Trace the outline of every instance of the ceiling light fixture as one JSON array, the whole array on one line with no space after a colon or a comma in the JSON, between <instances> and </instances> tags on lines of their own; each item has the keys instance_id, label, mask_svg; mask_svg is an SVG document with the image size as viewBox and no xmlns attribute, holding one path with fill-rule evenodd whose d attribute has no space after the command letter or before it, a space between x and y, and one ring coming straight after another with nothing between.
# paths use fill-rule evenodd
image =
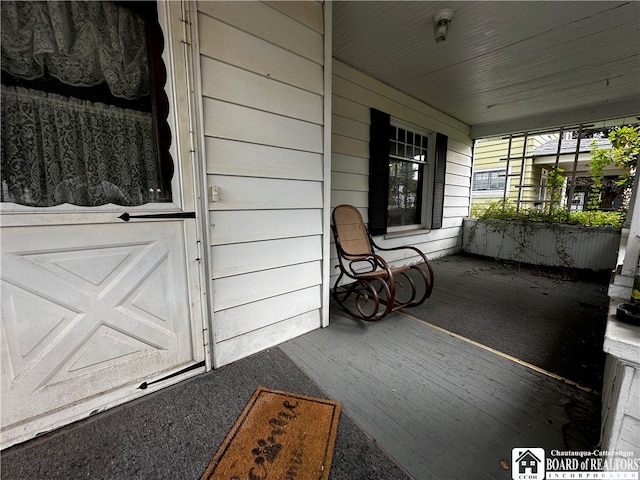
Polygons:
<instances>
[{"instance_id":1,"label":"ceiling light fixture","mask_svg":"<svg viewBox=\"0 0 640 480\"><path fill-rule=\"evenodd\" d=\"M449 26L453 17L454 10L450 9L442 9L433 16L434 32L436 42L443 42L446 38Z\"/></svg>"}]
</instances>

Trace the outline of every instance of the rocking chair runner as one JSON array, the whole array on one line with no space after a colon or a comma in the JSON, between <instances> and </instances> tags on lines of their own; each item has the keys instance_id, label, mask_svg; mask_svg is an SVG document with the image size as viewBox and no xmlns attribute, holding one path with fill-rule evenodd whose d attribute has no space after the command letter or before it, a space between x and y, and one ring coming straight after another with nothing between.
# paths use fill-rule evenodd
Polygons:
<instances>
[{"instance_id":1,"label":"rocking chair runner","mask_svg":"<svg viewBox=\"0 0 640 480\"><path fill-rule=\"evenodd\" d=\"M426 256L418 249L412 246L406 246L390 248L383 248L376 245L367 230L359 212L355 207L348 205L339 205L334 210L332 216L333 221L332 228L338 256L340 274L331 292L334 299L347 313L363 320L372 321L380 320L393 311L422 304L431 295L434 279L433 270ZM384 251L411 250L420 257L422 263L400 267L392 267L374 250ZM344 276L354 280L351 284L340 285ZM408 293L408 298L401 299L398 295L399 286L402 294ZM417 282L411 277L417 277Z\"/></svg>"}]
</instances>

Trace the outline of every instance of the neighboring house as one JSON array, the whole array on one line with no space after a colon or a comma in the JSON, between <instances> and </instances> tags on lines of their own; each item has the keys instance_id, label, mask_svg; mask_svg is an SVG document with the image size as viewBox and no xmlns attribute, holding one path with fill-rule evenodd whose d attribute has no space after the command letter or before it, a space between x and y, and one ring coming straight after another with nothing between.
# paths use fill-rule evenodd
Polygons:
<instances>
[{"instance_id":1,"label":"neighboring house","mask_svg":"<svg viewBox=\"0 0 640 480\"><path fill-rule=\"evenodd\" d=\"M558 152L559 131L555 134L533 135L529 136L525 147L523 135L514 138L482 139L477 141L474 148L472 195L472 206L480 208L489 201L499 201L505 198L523 208L541 208L551 202L551 192L547 185L549 172L556 167L564 170L565 182L559 204L566 206L568 196L572 195L571 210L585 210L590 192L589 185L591 175L589 167L593 139L582 139L578 147L577 139L563 138ZM619 199L607 198L603 191L603 208L615 208ZM605 168L606 177L612 179L621 174L621 170L613 166ZM606 139L595 139L598 149L611 149L611 143ZM570 188L575 179L574 187Z\"/></svg>"},{"instance_id":2,"label":"neighboring house","mask_svg":"<svg viewBox=\"0 0 640 480\"><path fill-rule=\"evenodd\" d=\"M589 166L594 141L598 150L611 150L611 142L607 139L597 138L581 139L579 145L577 139L565 139L560 142L560 151L558 151L558 140L552 140L534 149L532 153L533 165L542 169L544 178L547 172L556 166L564 170L564 174L567 180L562 201L564 205L569 205L568 197L571 196L570 206L572 210L586 210L590 193L590 182L591 174ZM621 205L619 195L603 189L601 196L603 209L617 208ZM616 180L623 171L611 164L605 170L605 179ZM548 191L544 190L548 199ZM572 181L574 185L571 189Z\"/></svg>"},{"instance_id":3,"label":"neighboring house","mask_svg":"<svg viewBox=\"0 0 640 480\"><path fill-rule=\"evenodd\" d=\"M479 207L491 201L499 201L505 198L514 203L519 203L526 207L531 207L543 197L541 186L543 174L542 168L535 167L531 159L531 153L541 145L558 136L548 135L533 135L525 137L521 135L503 138L480 139L476 141L474 148L472 191L472 205Z\"/></svg>"},{"instance_id":4,"label":"neighboring house","mask_svg":"<svg viewBox=\"0 0 640 480\"><path fill-rule=\"evenodd\" d=\"M65 3L45 11L23 2L2 2L3 29L2 316L2 448L31 437L327 325L335 251L331 246L329 222L332 207L345 202L357 206L368 222L376 222L377 241L389 246L413 242L432 257L455 253L461 245L461 224L469 209L472 141L466 125L332 58L325 32L325 18L331 19L331 5L313 2L198 2L159 2L157 12L145 8L137 12L90 2L72 13ZM394 183L394 197L385 184L373 185L369 166L370 128L386 128L389 134L377 139L379 145L394 145L393 172L384 160L376 168ZM82 56L69 59L55 50L55 33L37 21L67 29L68 52L79 50ZM44 33L42 48L34 52L30 28ZM82 88L108 78L109 91ZM97 28L81 30L77 18L94 23ZM120 44L128 47L121 58L110 57ZM397 257L395 264L414 260Z\"/></svg>"}]
</instances>

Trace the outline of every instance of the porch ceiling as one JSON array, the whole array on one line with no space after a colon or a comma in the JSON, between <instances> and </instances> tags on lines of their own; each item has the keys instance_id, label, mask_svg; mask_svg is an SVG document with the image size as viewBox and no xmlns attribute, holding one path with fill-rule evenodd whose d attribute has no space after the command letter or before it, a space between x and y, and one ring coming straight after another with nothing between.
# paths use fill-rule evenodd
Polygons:
<instances>
[{"instance_id":1,"label":"porch ceiling","mask_svg":"<svg viewBox=\"0 0 640 480\"><path fill-rule=\"evenodd\" d=\"M640 2L590 1L533 1L515 2L493 1L392 1L349 1L333 3L333 54L335 58L440 110L469 125L474 138L576 123L628 117L635 122L640 110ZM437 44L434 39L432 16L444 7L455 11L446 41Z\"/></svg>"}]
</instances>

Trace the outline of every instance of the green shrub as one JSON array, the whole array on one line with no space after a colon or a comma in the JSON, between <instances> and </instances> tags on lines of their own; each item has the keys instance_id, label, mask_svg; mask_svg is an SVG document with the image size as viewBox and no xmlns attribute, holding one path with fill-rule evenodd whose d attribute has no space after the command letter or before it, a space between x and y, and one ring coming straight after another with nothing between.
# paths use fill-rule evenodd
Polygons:
<instances>
[{"instance_id":1,"label":"green shrub","mask_svg":"<svg viewBox=\"0 0 640 480\"><path fill-rule=\"evenodd\" d=\"M539 222L553 224L563 224L621 228L626 216L624 212L616 211L606 211L594 210L569 212L566 208L556 209L549 212L534 208L518 210L516 206L510 200L502 200L498 201L492 201L472 207L471 216L478 219L499 222L520 222L524 223Z\"/></svg>"},{"instance_id":2,"label":"green shrub","mask_svg":"<svg viewBox=\"0 0 640 480\"><path fill-rule=\"evenodd\" d=\"M619 228L623 225L626 215L625 213L618 211L609 211L589 210L587 211L577 211L569 213L570 223L575 224L591 226L614 227Z\"/></svg>"}]
</instances>

